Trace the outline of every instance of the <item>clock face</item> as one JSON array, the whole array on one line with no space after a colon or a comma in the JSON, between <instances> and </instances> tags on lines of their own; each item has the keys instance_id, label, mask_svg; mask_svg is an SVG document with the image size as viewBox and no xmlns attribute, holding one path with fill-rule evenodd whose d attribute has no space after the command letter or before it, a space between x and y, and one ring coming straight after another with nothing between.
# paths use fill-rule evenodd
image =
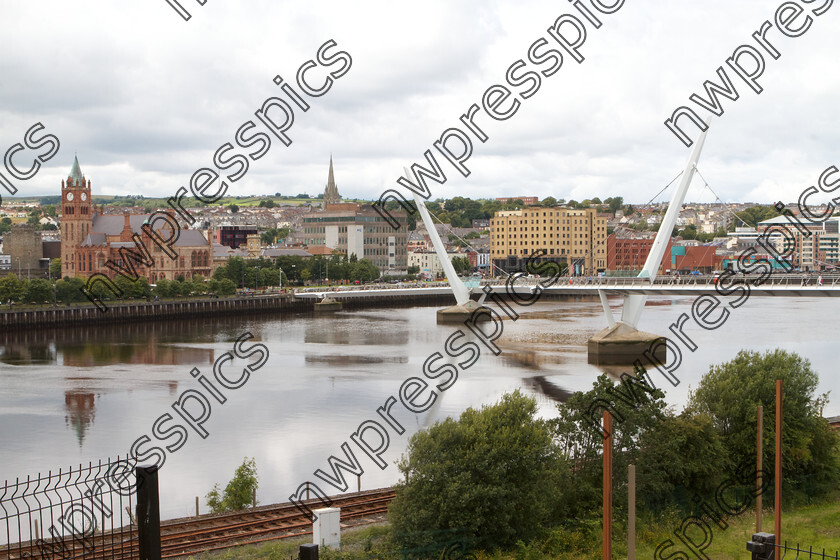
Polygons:
<instances>
[{"instance_id":1,"label":"clock face","mask_svg":"<svg viewBox=\"0 0 840 560\"><path fill-rule=\"evenodd\" d=\"M83 192L81 195L81 199L82 201L86 201L87 197L87 194Z\"/></svg>"},{"instance_id":2,"label":"clock face","mask_svg":"<svg viewBox=\"0 0 840 560\"><path fill-rule=\"evenodd\" d=\"M66 194L67 201L72 201L74 197L74 194L71 192L70 192Z\"/></svg>"}]
</instances>

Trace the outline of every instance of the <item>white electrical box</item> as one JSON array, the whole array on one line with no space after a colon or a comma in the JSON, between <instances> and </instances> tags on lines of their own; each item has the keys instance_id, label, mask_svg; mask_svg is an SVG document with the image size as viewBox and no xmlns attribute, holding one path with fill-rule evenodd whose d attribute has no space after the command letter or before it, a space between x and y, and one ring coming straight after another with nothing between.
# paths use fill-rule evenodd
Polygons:
<instances>
[{"instance_id":1,"label":"white electrical box","mask_svg":"<svg viewBox=\"0 0 840 560\"><path fill-rule=\"evenodd\" d=\"M313 524L313 542L321 548L328 547L336 550L340 549L340 508L321 508L313 511L317 518Z\"/></svg>"}]
</instances>

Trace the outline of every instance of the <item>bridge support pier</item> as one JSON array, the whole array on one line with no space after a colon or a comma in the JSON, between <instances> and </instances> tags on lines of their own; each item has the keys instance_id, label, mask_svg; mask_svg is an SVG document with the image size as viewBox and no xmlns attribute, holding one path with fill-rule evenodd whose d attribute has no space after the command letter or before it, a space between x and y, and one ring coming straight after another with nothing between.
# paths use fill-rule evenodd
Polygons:
<instances>
[{"instance_id":1,"label":"bridge support pier","mask_svg":"<svg viewBox=\"0 0 840 560\"><path fill-rule=\"evenodd\" d=\"M321 301L314 304L314 311L317 313L327 313L334 312L342 310L342 303L326 296Z\"/></svg>"},{"instance_id":2,"label":"bridge support pier","mask_svg":"<svg viewBox=\"0 0 840 560\"><path fill-rule=\"evenodd\" d=\"M463 323L469 319L475 311L485 306L473 300L468 300L463 305L459 304L446 308L437 311L437 324L458 323ZM487 313L483 313L475 317L475 322L490 320L491 316Z\"/></svg>"},{"instance_id":3,"label":"bridge support pier","mask_svg":"<svg viewBox=\"0 0 840 560\"><path fill-rule=\"evenodd\" d=\"M589 339L588 344L588 363L596 365L632 365L637 359L642 360L645 352L649 351L661 363L666 363L666 352L665 337L637 330L633 327L621 322L617 322ZM649 358L644 358L649 362Z\"/></svg>"}]
</instances>

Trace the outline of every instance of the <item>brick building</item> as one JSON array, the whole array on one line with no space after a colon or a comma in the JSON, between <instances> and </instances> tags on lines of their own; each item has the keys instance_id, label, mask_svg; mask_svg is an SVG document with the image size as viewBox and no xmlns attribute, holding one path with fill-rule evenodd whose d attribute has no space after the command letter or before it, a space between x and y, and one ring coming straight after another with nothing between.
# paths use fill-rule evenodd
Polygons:
<instances>
[{"instance_id":1,"label":"brick building","mask_svg":"<svg viewBox=\"0 0 840 560\"><path fill-rule=\"evenodd\" d=\"M610 271L632 273L638 273L643 267L654 241L653 237L648 238L636 237L631 238L625 237L619 237L615 234L610 234L607 239L607 269ZM670 238L657 273L662 274L671 267L671 255L672 241Z\"/></svg>"},{"instance_id":2,"label":"brick building","mask_svg":"<svg viewBox=\"0 0 840 560\"><path fill-rule=\"evenodd\" d=\"M182 229L171 247L175 254L175 259L168 256L143 229L143 225L149 222L151 214L102 215L91 201L91 182L84 177L76 157L70 174L61 187L61 253L62 277L88 277L99 272L112 278L118 273L104 265L111 259L118 269L121 265L127 269L133 267L138 275L147 278L151 284L162 278L173 280L181 275L188 279L198 274L209 279L214 267L212 243L198 231ZM147 266L127 257L130 253L140 257L142 252L132 239L135 234L139 235L151 258L152 266ZM173 233L163 220L156 220L151 227L165 240L171 238Z\"/></svg>"},{"instance_id":3,"label":"brick building","mask_svg":"<svg viewBox=\"0 0 840 560\"><path fill-rule=\"evenodd\" d=\"M219 225L216 231L216 242L222 245L236 249L242 245L246 245L249 234L250 235L258 234L258 227L251 225L226 225Z\"/></svg>"}]
</instances>

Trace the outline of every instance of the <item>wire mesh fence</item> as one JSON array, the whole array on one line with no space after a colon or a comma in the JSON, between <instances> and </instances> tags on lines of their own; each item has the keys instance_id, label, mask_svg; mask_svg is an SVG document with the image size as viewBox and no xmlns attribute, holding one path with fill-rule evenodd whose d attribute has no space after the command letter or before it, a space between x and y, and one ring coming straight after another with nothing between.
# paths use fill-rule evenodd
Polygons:
<instances>
[{"instance_id":1,"label":"wire mesh fence","mask_svg":"<svg viewBox=\"0 0 840 560\"><path fill-rule=\"evenodd\" d=\"M824 548L815 550L811 545L806 549L797 544L789 547L786 541L784 544L775 544L775 557L780 560L840 560L840 552L836 551L832 552L827 552Z\"/></svg>"},{"instance_id":2,"label":"wire mesh fence","mask_svg":"<svg viewBox=\"0 0 840 560\"><path fill-rule=\"evenodd\" d=\"M136 482L133 461L118 458L114 461L109 460L70 467L4 482L0 490L0 560L15 560L27 558L41 558L45 560L68 559L94 559L115 558L127 560L138 557L137 528L133 518Z\"/></svg>"}]
</instances>

